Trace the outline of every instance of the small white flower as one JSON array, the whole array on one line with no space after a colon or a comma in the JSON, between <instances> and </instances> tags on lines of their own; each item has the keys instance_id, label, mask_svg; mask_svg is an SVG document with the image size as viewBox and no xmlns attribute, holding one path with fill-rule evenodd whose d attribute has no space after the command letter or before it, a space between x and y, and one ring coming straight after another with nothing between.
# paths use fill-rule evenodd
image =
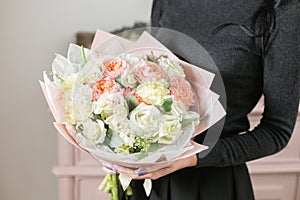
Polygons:
<instances>
[{"instance_id":1,"label":"small white flower","mask_svg":"<svg viewBox=\"0 0 300 200\"><path fill-rule=\"evenodd\" d=\"M100 120L94 121L90 119L87 119L80 124L82 127L82 133L86 139L97 144L103 143L105 139L107 130L105 128L103 121Z\"/></svg>"},{"instance_id":2,"label":"small white flower","mask_svg":"<svg viewBox=\"0 0 300 200\"><path fill-rule=\"evenodd\" d=\"M137 128L141 130L137 132L137 135L143 138L150 139L154 141L156 141L157 137L158 129L159 131L161 113L160 112L155 106L149 105L145 105L144 103L140 103L131 113L130 116L130 120L134 126L139 127Z\"/></svg>"},{"instance_id":3,"label":"small white flower","mask_svg":"<svg viewBox=\"0 0 300 200\"><path fill-rule=\"evenodd\" d=\"M131 68L127 68L124 72L124 73L121 77L121 84L125 86L126 87L133 88L137 85L137 81Z\"/></svg>"},{"instance_id":4,"label":"small white flower","mask_svg":"<svg viewBox=\"0 0 300 200\"><path fill-rule=\"evenodd\" d=\"M175 142L182 132L182 128L180 120L177 116L173 115L163 115L161 119L161 125L158 134L158 143L165 144L171 144Z\"/></svg>"},{"instance_id":5,"label":"small white flower","mask_svg":"<svg viewBox=\"0 0 300 200\"><path fill-rule=\"evenodd\" d=\"M123 119L127 117L128 115L128 106L126 101L122 93L118 92L113 92L115 93L106 93L100 96L100 98L95 102L94 103L94 113L97 114L101 114L103 111L103 113L106 118L114 114L116 114L119 118Z\"/></svg>"},{"instance_id":6,"label":"small white flower","mask_svg":"<svg viewBox=\"0 0 300 200\"><path fill-rule=\"evenodd\" d=\"M163 70L167 72L168 76L171 77L175 75L176 74L182 77L185 77L185 74L183 69L178 62L174 61L172 61L169 59L164 57L160 57L158 60L159 64L163 69Z\"/></svg>"},{"instance_id":7,"label":"small white flower","mask_svg":"<svg viewBox=\"0 0 300 200\"><path fill-rule=\"evenodd\" d=\"M135 134L133 130L129 129L123 129L119 132L119 136L122 138L123 144L124 144L128 146L133 147L135 140Z\"/></svg>"}]
</instances>

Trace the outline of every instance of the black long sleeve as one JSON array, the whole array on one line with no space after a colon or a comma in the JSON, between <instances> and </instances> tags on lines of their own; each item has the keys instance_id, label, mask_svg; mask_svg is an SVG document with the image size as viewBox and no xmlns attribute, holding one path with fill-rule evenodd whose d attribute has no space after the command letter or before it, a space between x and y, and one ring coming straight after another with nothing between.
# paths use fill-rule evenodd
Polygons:
<instances>
[{"instance_id":1,"label":"black long sleeve","mask_svg":"<svg viewBox=\"0 0 300 200\"><path fill-rule=\"evenodd\" d=\"M276 153L286 146L292 134L297 115L299 102L300 78L300 8L299 3L294 3L279 9L276 13L276 27L266 47L267 54L261 63L261 55L251 51L251 41L239 27L233 27L227 28L220 32L214 40L208 41L209 33L220 24L224 24L228 22L243 23L249 24L251 17L260 4L259 1L250 2L244 1L227 1L217 7L213 2L191 1L184 2L175 0L165 6L163 11L157 11L153 8L152 23L157 26L161 26L182 32L192 37L205 47L211 55L219 68L225 86L228 105L225 125L221 136L208 155L203 158L199 155L198 167L211 166L218 167L236 165L259 158ZM253 131L249 131L249 124L247 115L253 108L262 94L264 95L265 105L263 116L259 124ZM210 12L216 12L215 16L208 18Z\"/></svg>"}]
</instances>

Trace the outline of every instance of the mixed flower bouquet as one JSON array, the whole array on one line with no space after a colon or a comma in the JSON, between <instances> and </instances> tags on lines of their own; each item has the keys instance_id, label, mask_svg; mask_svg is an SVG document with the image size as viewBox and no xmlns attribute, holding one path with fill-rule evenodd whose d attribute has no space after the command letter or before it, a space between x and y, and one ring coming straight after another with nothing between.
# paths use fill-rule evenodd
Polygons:
<instances>
[{"instance_id":1,"label":"mixed flower bouquet","mask_svg":"<svg viewBox=\"0 0 300 200\"><path fill-rule=\"evenodd\" d=\"M210 73L180 60L148 34L144 33L137 42L132 42L102 31L98 31L91 50L71 44L69 48L67 58L57 55L52 64L52 82L44 72L44 81L41 85L50 108L56 121L54 124L58 131L70 142L82 150L86 151L106 166L117 164L136 169L151 166L155 170L166 166L175 160L186 157L207 149L207 147L193 142L192 138L206 129L223 117L225 113L218 100L218 96L208 89L214 76ZM100 186L112 194L112 199L117 199L116 177L108 175ZM128 187L131 178L124 175L119 177L124 189ZM151 182L147 181L144 186L148 195L151 188Z\"/></svg>"}]
</instances>

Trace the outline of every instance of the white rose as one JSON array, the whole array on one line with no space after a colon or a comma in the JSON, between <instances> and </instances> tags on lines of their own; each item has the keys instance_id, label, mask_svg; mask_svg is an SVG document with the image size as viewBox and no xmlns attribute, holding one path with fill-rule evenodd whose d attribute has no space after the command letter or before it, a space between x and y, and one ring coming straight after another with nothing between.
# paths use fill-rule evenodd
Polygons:
<instances>
[{"instance_id":1,"label":"white rose","mask_svg":"<svg viewBox=\"0 0 300 200\"><path fill-rule=\"evenodd\" d=\"M63 100L64 102L66 115L65 116L67 121L72 124L82 121L88 118L92 115L92 100L91 102L92 96L92 90L89 86L78 84L80 85L77 85L71 90L64 93Z\"/></svg>"},{"instance_id":2,"label":"white rose","mask_svg":"<svg viewBox=\"0 0 300 200\"><path fill-rule=\"evenodd\" d=\"M137 81L132 70L129 68L127 68L124 72L124 73L121 77L121 84L125 86L126 87L133 88L137 85Z\"/></svg>"},{"instance_id":3,"label":"white rose","mask_svg":"<svg viewBox=\"0 0 300 200\"><path fill-rule=\"evenodd\" d=\"M128 115L128 106L126 101L122 93L118 92L113 92L115 93L106 93L100 96L100 98L95 102L94 103L94 112L95 114L99 114L103 112L106 118L114 114L115 114L120 118L126 118Z\"/></svg>"},{"instance_id":4,"label":"white rose","mask_svg":"<svg viewBox=\"0 0 300 200\"><path fill-rule=\"evenodd\" d=\"M159 130L161 113L160 112L155 106L149 105L145 105L144 103L140 103L131 113L130 116L130 120L134 126L136 126L141 130L136 133L140 136L140 137L153 140L154 141L156 141L158 130Z\"/></svg>"},{"instance_id":5,"label":"white rose","mask_svg":"<svg viewBox=\"0 0 300 200\"><path fill-rule=\"evenodd\" d=\"M86 139L95 143L95 144L99 144L104 142L106 135L107 130L105 128L103 121L100 120L94 121L90 119L87 119L81 123L82 129L82 133Z\"/></svg>"},{"instance_id":6,"label":"white rose","mask_svg":"<svg viewBox=\"0 0 300 200\"><path fill-rule=\"evenodd\" d=\"M175 142L182 132L182 128L180 120L177 116L173 115L163 115L161 119L161 125L158 134L158 143L165 144L171 144Z\"/></svg>"},{"instance_id":7,"label":"white rose","mask_svg":"<svg viewBox=\"0 0 300 200\"><path fill-rule=\"evenodd\" d=\"M163 69L165 71L168 73L169 77L171 77L176 74L182 77L185 77L185 74L183 69L179 63L175 61L172 61L167 58L163 57L160 57L158 60L159 64Z\"/></svg>"}]
</instances>

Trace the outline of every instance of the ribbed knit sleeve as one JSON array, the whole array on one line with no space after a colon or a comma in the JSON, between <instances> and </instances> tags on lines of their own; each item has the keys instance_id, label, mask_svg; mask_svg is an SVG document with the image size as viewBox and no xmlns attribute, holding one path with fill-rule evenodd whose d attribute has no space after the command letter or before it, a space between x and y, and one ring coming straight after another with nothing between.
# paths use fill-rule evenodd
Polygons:
<instances>
[{"instance_id":1,"label":"ribbed knit sleeve","mask_svg":"<svg viewBox=\"0 0 300 200\"><path fill-rule=\"evenodd\" d=\"M248 131L244 134L239 134L224 138L220 138L209 154L206 157L198 159L198 167L209 166L218 166L216 167L235 165L273 154L283 149L287 144L292 134L296 119L299 105L300 75L299 71L300 67L300 9L299 5L286 6L277 11L276 16L276 28L271 37L267 46L267 53L264 60L263 71L263 91L265 108L264 109L263 116L258 126L252 131Z\"/></svg>"}]
</instances>

